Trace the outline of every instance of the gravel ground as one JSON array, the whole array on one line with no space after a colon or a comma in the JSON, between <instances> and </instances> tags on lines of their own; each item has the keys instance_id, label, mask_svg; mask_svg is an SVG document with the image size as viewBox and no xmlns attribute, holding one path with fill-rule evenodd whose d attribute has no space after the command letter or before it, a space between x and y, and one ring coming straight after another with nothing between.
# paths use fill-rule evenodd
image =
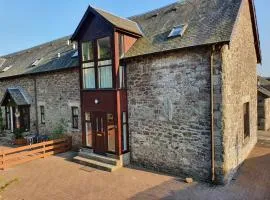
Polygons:
<instances>
[{"instance_id":1,"label":"gravel ground","mask_svg":"<svg viewBox=\"0 0 270 200\"><path fill-rule=\"evenodd\" d=\"M88 168L70 161L74 153L70 152L31 162L0 172L0 179L7 181L16 180L9 185L2 191L0 199L15 200L63 200L69 200L74 199L81 200L118 199L116 200L127 199L136 199L141 200L154 199L152 200L161 199L167 200L174 199L185 200L189 199L212 200L232 200L237 199L241 200L245 199L250 200L270 199L270 133L263 133L263 135L249 157L240 169L239 173L235 180L226 186L213 186L195 182L191 184L185 184L180 178L154 173L139 169L123 168L113 173L110 173Z\"/></svg>"}]
</instances>

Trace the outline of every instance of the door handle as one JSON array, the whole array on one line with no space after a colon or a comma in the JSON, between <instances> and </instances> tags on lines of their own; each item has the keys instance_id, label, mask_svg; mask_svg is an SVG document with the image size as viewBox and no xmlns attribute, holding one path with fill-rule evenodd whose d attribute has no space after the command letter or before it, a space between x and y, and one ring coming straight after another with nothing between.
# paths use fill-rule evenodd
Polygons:
<instances>
[{"instance_id":1,"label":"door handle","mask_svg":"<svg viewBox=\"0 0 270 200\"><path fill-rule=\"evenodd\" d=\"M97 136L102 137L102 134L97 134Z\"/></svg>"}]
</instances>

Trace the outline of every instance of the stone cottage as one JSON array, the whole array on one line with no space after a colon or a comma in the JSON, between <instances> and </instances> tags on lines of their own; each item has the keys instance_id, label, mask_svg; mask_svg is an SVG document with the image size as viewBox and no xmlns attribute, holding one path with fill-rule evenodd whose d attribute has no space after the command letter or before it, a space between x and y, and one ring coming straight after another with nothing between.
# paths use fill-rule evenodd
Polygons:
<instances>
[{"instance_id":1,"label":"stone cottage","mask_svg":"<svg viewBox=\"0 0 270 200\"><path fill-rule=\"evenodd\" d=\"M258 103L257 101L258 107L258 129L266 131L270 129L270 81L262 77L258 76Z\"/></svg>"},{"instance_id":2,"label":"stone cottage","mask_svg":"<svg viewBox=\"0 0 270 200\"><path fill-rule=\"evenodd\" d=\"M113 156L125 164L130 161L135 164L154 170L182 176L190 176L197 179L219 183L225 183L231 179L233 175L257 142L257 65L261 60L259 37L253 0L184 0L128 19L119 17L103 10L89 6L73 35L16 53L1 57L0 94L3 98L1 105L5 110L6 128L13 130L17 127L24 127L26 131L49 134L58 123L65 121L68 134L72 135L75 144L83 147L77 159L86 163L103 168L115 162L105 156Z\"/></svg>"}]
</instances>

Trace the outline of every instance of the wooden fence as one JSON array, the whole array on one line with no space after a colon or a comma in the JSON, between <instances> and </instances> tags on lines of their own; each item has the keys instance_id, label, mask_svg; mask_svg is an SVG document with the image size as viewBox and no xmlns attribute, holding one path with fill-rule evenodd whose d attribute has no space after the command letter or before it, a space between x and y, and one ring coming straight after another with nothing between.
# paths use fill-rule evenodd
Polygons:
<instances>
[{"instance_id":1,"label":"wooden fence","mask_svg":"<svg viewBox=\"0 0 270 200\"><path fill-rule=\"evenodd\" d=\"M71 149L72 145L72 138L70 137L65 137L67 138L58 139L30 145L25 146L12 149L9 149L0 151L0 169L4 170L6 168L30 161L35 160L41 158L45 158L52 155L65 152Z\"/></svg>"}]
</instances>

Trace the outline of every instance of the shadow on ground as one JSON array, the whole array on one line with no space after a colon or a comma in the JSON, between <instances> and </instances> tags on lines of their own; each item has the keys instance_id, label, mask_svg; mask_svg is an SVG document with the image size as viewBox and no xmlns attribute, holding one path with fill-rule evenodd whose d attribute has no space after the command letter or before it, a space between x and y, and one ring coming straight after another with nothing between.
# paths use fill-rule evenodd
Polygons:
<instances>
[{"instance_id":1,"label":"shadow on ground","mask_svg":"<svg viewBox=\"0 0 270 200\"><path fill-rule=\"evenodd\" d=\"M162 183L162 184L139 193L132 197L131 200L135 200L148 199L148 200L155 199L172 200L170 199L189 200L199 199L202 200L238 200L249 199L253 200L258 199L270 199L270 153L269 153L262 156L252 157L246 160L244 164L241 167L238 175L234 181L225 186L215 186L207 184L199 183L193 183L183 188L177 189L177 183L179 180L175 179L175 180ZM161 193L164 196L160 196Z\"/></svg>"}]
</instances>

